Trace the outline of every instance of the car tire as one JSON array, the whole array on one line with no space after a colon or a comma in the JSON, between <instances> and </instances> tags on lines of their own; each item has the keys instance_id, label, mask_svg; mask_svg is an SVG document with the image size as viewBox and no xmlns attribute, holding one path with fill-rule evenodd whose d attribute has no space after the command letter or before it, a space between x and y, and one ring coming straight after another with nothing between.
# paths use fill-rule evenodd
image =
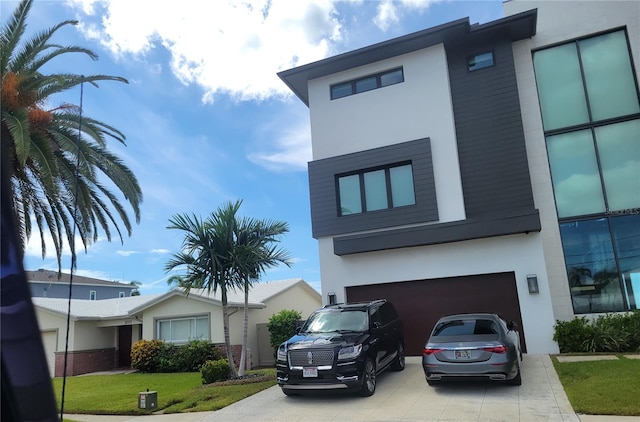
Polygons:
<instances>
[{"instance_id":1,"label":"car tire","mask_svg":"<svg viewBox=\"0 0 640 422\"><path fill-rule=\"evenodd\" d=\"M293 390L288 389L284 388L282 388L282 391L285 395L290 396L298 396L299 394L299 393Z\"/></svg>"},{"instance_id":2,"label":"car tire","mask_svg":"<svg viewBox=\"0 0 640 422\"><path fill-rule=\"evenodd\" d=\"M373 395L375 391L376 385L376 370L375 365L372 359L369 358L365 360L362 376L362 386L360 390L360 395L365 397Z\"/></svg>"},{"instance_id":3,"label":"car tire","mask_svg":"<svg viewBox=\"0 0 640 422\"><path fill-rule=\"evenodd\" d=\"M400 371L404 370L405 366L404 346L402 342L398 342L397 349L397 355L393 362L391 366L391 369L395 371Z\"/></svg>"},{"instance_id":4,"label":"car tire","mask_svg":"<svg viewBox=\"0 0 640 422\"><path fill-rule=\"evenodd\" d=\"M431 386L435 386L439 384L441 382L436 380L430 380L428 379L426 380L428 385Z\"/></svg>"},{"instance_id":5,"label":"car tire","mask_svg":"<svg viewBox=\"0 0 640 422\"><path fill-rule=\"evenodd\" d=\"M517 373L515 377L511 379L506 381L507 384L516 386L520 386L522 383L522 379L521 374L520 365L518 362L517 367Z\"/></svg>"}]
</instances>

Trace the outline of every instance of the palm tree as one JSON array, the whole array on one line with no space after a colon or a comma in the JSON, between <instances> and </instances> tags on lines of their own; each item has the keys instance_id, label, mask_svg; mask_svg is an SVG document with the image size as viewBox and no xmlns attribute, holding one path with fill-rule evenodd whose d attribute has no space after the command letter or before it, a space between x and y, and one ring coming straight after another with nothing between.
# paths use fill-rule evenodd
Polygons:
<instances>
[{"instance_id":1,"label":"palm tree","mask_svg":"<svg viewBox=\"0 0 640 422\"><path fill-rule=\"evenodd\" d=\"M270 245L278 240L279 236L289 231L288 224L284 222L268 220L260 220L244 217L236 226L236 234L237 252L235 262L235 274L244 291L244 308L243 337L241 357L239 364L238 375L243 376L245 371L248 328L248 303L249 291L254 281L259 280L261 274L267 269L283 263L287 266L291 265L289 254L286 250Z\"/></svg>"},{"instance_id":2,"label":"palm tree","mask_svg":"<svg viewBox=\"0 0 640 422\"><path fill-rule=\"evenodd\" d=\"M51 39L62 28L79 23L74 20L67 20L37 33L28 39L23 39L26 28L26 20L32 5L33 0L22 0L0 33L1 113L1 141L2 167L11 181L11 191L2 190L2 201L11 201L23 248L32 234L32 217L35 221L40 235L42 257L46 257L45 234L49 233L53 240L59 268L65 239L71 249L73 261L75 265L74 234L76 230L85 248L96 240L101 229L110 242L114 228L122 243L123 239L120 223L131 236L131 222L120 198L102 180L110 181L132 208L137 224L140 220L141 190L136 178L120 159L107 149L108 139L125 144L125 136L115 128L103 122L82 115L81 105L63 104L51 107L52 97L78 86L82 89L85 82L97 87L97 81L129 82L121 77L102 75L83 76L69 73L43 74L42 68L57 57L72 53L80 53L94 60L98 58L94 52L78 46L60 46Z\"/></svg>"},{"instance_id":3,"label":"palm tree","mask_svg":"<svg viewBox=\"0 0 640 422\"><path fill-rule=\"evenodd\" d=\"M183 287L187 296L191 288L204 288L210 293L220 291L223 314L223 322L224 338L227 357L233 378L237 377L230 341L229 328L228 291L235 289L235 284L237 279L234 275L234 258L235 250L234 233L236 229L236 215L240 206L240 202L233 203L229 202L220 207L205 220L201 219L194 215L174 215L169 221L168 229L177 229L183 231L185 235L180 252L175 253L165 266L166 271L182 268L187 272L182 276L172 276L167 282Z\"/></svg>"}]
</instances>

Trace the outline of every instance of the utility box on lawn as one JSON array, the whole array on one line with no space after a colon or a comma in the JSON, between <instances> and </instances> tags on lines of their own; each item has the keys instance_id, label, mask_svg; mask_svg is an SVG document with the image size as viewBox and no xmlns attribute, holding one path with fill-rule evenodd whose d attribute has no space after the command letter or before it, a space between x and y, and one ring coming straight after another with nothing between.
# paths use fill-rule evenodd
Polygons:
<instances>
[{"instance_id":1,"label":"utility box on lawn","mask_svg":"<svg viewBox=\"0 0 640 422\"><path fill-rule=\"evenodd\" d=\"M139 392L138 403L139 408L143 409L150 410L157 408L157 391L148 391L144 392Z\"/></svg>"}]
</instances>

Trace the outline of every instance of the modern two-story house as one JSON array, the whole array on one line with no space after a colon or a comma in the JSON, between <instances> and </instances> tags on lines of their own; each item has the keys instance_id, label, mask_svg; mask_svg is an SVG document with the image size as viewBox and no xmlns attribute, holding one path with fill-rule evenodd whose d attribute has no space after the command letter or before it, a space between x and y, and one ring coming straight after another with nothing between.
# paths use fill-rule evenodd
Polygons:
<instances>
[{"instance_id":1,"label":"modern two-story house","mask_svg":"<svg viewBox=\"0 0 640 422\"><path fill-rule=\"evenodd\" d=\"M418 356L433 324L442 314L481 311L497 312L519 324L526 351L537 353L558 352L553 338L554 321L580 315L635 310L640 296L640 116L637 75L640 40L640 4L636 2L565 2L505 1L505 18L477 25L462 19L282 72L278 75L310 110L313 159L308 165L313 236L319 244L323 301L327 303L386 298L394 302L406 326L406 353Z\"/></svg>"}]
</instances>

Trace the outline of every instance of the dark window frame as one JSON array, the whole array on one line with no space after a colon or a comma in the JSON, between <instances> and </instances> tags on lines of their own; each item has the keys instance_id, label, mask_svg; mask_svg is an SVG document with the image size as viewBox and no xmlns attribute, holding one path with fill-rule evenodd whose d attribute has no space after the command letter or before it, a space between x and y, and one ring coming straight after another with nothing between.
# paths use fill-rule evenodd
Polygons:
<instances>
[{"instance_id":1,"label":"dark window frame","mask_svg":"<svg viewBox=\"0 0 640 422\"><path fill-rule=\"evenodd\" d=\"M496 61L495 54L493 50L488 50L490 51L486 51L472 55L467 57L467 68L468 72L474 72L496 66ZM491 54L491 64L483 65L478 67L472 67L471 60L486 54ZM475 66L475 62L474 65Z\"/></svg>"},{"instance_id":2,"label":"dark window frame","mask_svg":"<svg viewBox=\"0 0 640 422\"><path fill-rule=\"evenodd\" d=\"M405 82L403 66L388 70L349 80L330 85L330 99L334 100L377 89ZM401 80L390 84L382 84L382 77L399 71L401 72ZM368 89L360 90L357 89L357 84L375 77L376 86ZM337 88L345 88L350 85L350 93L343 95L334 95Z\"/></svg>"},{"instance_id":3,"label":"dark window frame","mask_svg":"<svg viewBox=\"0 0 640 422\"><path fill-rule=\"evenodd\" d=\"M345 173L335 174L336 200L338 208L337 212L338 217L346 216L367 214L394 209L416 206L417 200L415 197L415 178L413 172L413 164L411 160L396 162L391 164L378 166ZM412 172L412 179L415 203L407 205L393 206L393 202L390 169L400 167L410 165ZM366 205L366 199L364 174L380 170L384 170L385 174L385 179L387 207L385 208L368 211ZM360 194L361 208L361 212L345 214L342 213L340 189L339 182L342 177L358 175L359 179Z\"/></svg>"},{"instance_id":4,"label":"dark window frame","mask_svg":"<svg viewBox=\"0 0 640 422\"><path fill-rule=\"evenodd\" d=\"M612 227L612 218L624 215L634 215L640 208L629 209L613 213L609 211L608 197L595 133L597 128L630 121L640 119L640 113L629 114L598 120L594 120L591 108L591 104L587 88L580 47L581 41L602 36L620 31L624 32L631 70L636 92L639 96L640 87L633 57L633 52L629 38L629 34L626 27L618 27L595 33L552 44L532 51L532 60L536 53L542 51L570 44L574 44L578 53L578 57L587 110L589 121L585 123L564 127L544 130L545 146L548 138L557 135L586 130L590 131L596 156L596 163L604 200L605 208L604 212L577 215L557 218L559 227L568 224L601 220L605 221L610 236L612 253L621 289L624 282L621 266L619 252L616 244L614 231ZM593 313L599 313L616 312L616 310L599 310L585 309L577 305L573 291L571 297L573 312L577 315ZM622 298L625 311L633 310L633 304L637 310L639 305L630 303L629 297L623 294ZM563 245L563 256L566 252L565 240L561 235L561 241ZM539 102L539 108L542 114L542 104ZM549 170L551 175L551 165L549 156ZM568 279L568 266L565 261ZM555 190L552 185L554 192L554 204L555 202Z\"/></svg>"}]
</instances>

